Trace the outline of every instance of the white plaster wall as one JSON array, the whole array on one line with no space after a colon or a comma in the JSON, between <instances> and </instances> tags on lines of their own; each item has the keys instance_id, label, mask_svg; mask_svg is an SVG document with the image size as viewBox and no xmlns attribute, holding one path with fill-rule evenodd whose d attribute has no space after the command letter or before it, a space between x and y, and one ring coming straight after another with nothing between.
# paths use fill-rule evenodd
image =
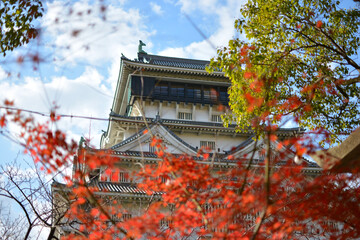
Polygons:
<instances>
[{"instance_id":1,"label":"white plaster wall","mask_svg":"<svg viewBox=\"0 0 360 240\"><path fill-rule=\"evenodd\" d=\"M247 139L246 137L240 137L224 136L218 135L220 136L215 136L215 134L199 134L201 135L189 133L185 133L183 134L178 134L179 137L192 146L200 148L200 141L215 141L216 147L216 152L220 147L220 153L223 153L223 151L227 151L231 150L231 148L235 147Z\"/></svg>"},{"instance_id":2,"label":"white plaster wall","mask_svg":"<svg viewBox=\"0 0 360 240\"><path fill-rule=\"evenodd\" d=\"M145 104L144 108L144 112L146 117L155 118L158 113L159 109L157 105L153 104L155 105Z\"/></svg>"},{"instance_id":3,"label":"white plaster wall","mask_svg":"<svg viewBox=\"0 0 360 240\"><path fill-rule=\"evenodd\" d=\"M139 132L135 130L137 129L130 129L124 132L124 139L122 140L124 140L135 134L137 132ZM140 125L138 130L140 130L142 128Z\"/></svg>"},{"instance_id":4,"label":"white plaster wall","mask_svg":"<svg viewBox=\"0 0 360 240\"><path fill-rule=\"evenodd\" d=\"M211 115L220 115L225 112L217 111L217 105L212 106L206 105L195 104L195 109L194 104L188 103L189 104L170 102L172 103L164 102L160 103L159 101L152 102L147 101L141 106L144 108L144 112L145 116L151 118L155 118L159 112L161 118L166 119L178 119L178 112L185 112L192 113L193 117L193 121L207 122L211 121ZM132 111L131 116L137 116L139 115L136 110ZM140 107L139 102L140 101L136 101L133 108Z\"/></svg>"},{"instance_id":5,"label":"white plaster wall","mask_svg":"<svg viewBox=\"0 0 360 240\"><path fill-rule=\"evenodd\" d=\"M137 145L130 149L128 150L132 151L136 151L149 152L150 148L150 143L140 143L142 144L137 144ZM166 152L168 153L177 154L181 154L184 153L180 151L177 147L172 145L168 145L164 144L165 148L166 146Z\"/></svg>"},{"instance_id":6,"label":"white plaster wall","mask_svg":"<svg viewBox=\"0 0 360 240\"><path fill-rule=\"evenodd\" d=\"M148 152L149 152L149 143L139 143L137 144L133 147L129 149L126 149L132 151Z\"/></svg>"},{"instance_id":7,"label":"white plaster wall","mask_svg":"<svg viewBox=\"0 0 360 240\"><path fill-rule=\"evenodd\" d=\"M177 119L176 112L176 107L174 103L173 104L169 104L169 107L167 103L163 103L162 105L162 109L160 117L164 119Z\"/></svg>"},{"instance_id":8,"label":"white plaster wall","mask_svg":"<svg viewBox=\"0 0 360 240\"><path fill-rule=\"evenodd\" d=\"M202 107L202 108L198 106L197 105L193 119L194 121L209 122L209 112L208 107Z\"/></svg>"}]
</instances>

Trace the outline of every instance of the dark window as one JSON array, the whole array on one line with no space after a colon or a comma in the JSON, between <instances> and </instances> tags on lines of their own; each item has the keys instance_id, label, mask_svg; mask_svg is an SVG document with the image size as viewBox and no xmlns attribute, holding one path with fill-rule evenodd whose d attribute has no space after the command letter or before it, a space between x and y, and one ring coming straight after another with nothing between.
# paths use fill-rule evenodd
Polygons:
<instances>
[{"instance_id":1,"label":"dark window","mask_svg":"<svg viewBox=\"0 0 360 240\"><path fill-rule=\"evenodd\" d=\"M156 84L154 88L154 96L160 96L161 90L161 86L158 84Z\"/></svg>"},{"instance_id":2,"label":"dark window","mask_svg":"<svg viewBox=\"0 0 360 240\"><path fill-rule=\"evenodd\" d=\"M195 99L197 100L201 100L201 90L200 86L197 86L194 90Z\"/></svg>"},{"instance_id":3,"label":"dark window","mask_svg":"<svg viewBox=\"0 0 360 240\"><path fill-rule=\"evenodd\" d=\"M153 95L157 97L161 96L162 97L167 97L168 95L168 82L162 81L158 81L155 86L154 88L154 92Z\"/></svg>"},{"instance_id":4,"label":"dark window","mask_svg":"<svg viewBox=\"0 0 360 240\"><path fill-rule=\"evenodd\" d=\"M210 97L212 102L217 102L218 94L217 90L213 88L211 88L210 91Z\"/></svg>"},{"instance_id":5,"label":"dark window","mask_svg":"<svg viewBox=\"0 0 360 240\"><path fill-rule=\"evenodd\" d=\"M188 86L186 89L186 97L190 99L193 99L194 97L194 90L195 90L193 86Z\"/></svg>"},{"instance_id":6,"label":"dark window","mask_svg":"<svg viewBox=\"0 0 360 240\"><path fill-rule=\"evenodd\" d=\"M220 101L223 102L227 101L227 94L226 90L222 89L221 91L220 89L219 98L220 96Z\"/></svg>"},{"instance_id":7,"label":"dark window","mask_svg":"<svg viewBox=\"0 0 360 240\"><path fill-rule=\"evenodd\" d=\"M185 91L184 86L185 85L181 84L172 83L171 86L170 90L171 96L172 97L179 98L183 99L185 95Z\"/></svg>"},{"instance_id":8,"label":"dark window","mask_svg":"<svg viewBox=\"0 0 360 240\"><path fill-rule=\"evenodd\" d=\"M182 87L178 88L178 97L180 98L184 98L185 96L185 90L183 85Z\"/></svg>"},{"instance_id":9,"label":"dark window","mask_svg":"<svg viewBox=\"0 0 360 240\"><path fill-rule=\"evenodd\" d=\"M210 95L211 93L210 88L206 87L204 87L204 101L210 101Z\"/></svg>"},{"instance_id":10,"label":"dark window","mask_svg":"<svg viewBox=\"0 0 360 240\"><path fill-rule=\"evenodd\" d=\"M164 97L167 97L168 95L168 84L167 83L163 83L165 84L161 85L160 95Z\"/></svg>"},{"instance_id":11,"label":"dark window","mask_svg":"<svg viewBox=\"0 0 360 240\"><path fill-rule=\"evenodd\" d=\"M177 82L160 81L158 80L155 85L155 79L152 88L151 92L149 92L153 97L164 100L165 99L171 101L181 101L201 103L215 103L220 102L223 104L227 104L228 100L227 87L212 87L211 85L193 84L188 84ZM134 89L139 90L140 81L134 82ZM134 91L132 94L136 94Z\"/></svg>"}]
</instances>

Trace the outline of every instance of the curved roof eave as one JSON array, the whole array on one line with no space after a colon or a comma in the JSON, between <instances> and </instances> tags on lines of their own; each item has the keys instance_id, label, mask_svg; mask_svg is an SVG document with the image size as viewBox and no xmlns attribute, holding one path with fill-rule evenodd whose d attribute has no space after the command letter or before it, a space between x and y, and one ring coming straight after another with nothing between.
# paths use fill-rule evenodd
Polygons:
<instances>
[{"instance_id":1,"label":"curved roof eave","mask_svg":"<svg viewBox=\"0 0 360 240\"><path fill-rule=\"evenodd\" d=\"M197 150L189 144L187 143L179 137L168 128L162 124L161 123L161 122L155 120L155 122L154 122L149 126L150 130L154 130L154 127L158 126L171 136L172 136L173 140L175 140L178 146L182 146L184 149L188 149L185 151L193 154L197 154ZM128 138L119 143L116 144L111 147L110 146L110 150L115 150L126 145L130 144L139 139L143 136L150 133L146 132L147 126L144 126L143 128L139 130L139 131ZM160 133L160 130L157 131Z\"/></svg>"}]
</instances>

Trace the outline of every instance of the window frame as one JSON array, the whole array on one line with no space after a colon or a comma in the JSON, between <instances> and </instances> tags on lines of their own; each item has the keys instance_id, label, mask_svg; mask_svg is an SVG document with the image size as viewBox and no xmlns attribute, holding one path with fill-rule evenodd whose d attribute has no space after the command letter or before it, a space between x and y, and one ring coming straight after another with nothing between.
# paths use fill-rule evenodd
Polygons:
<instances>
[{"instance_id":1,"label":"window frame","mask_svg":"<svg viewBox=\"0 0 360 240\"><path fill-rule=\"evenodd\" d=\"M200 148L208 148L213 151L216 150L216 145L215 141L202 141L201 139L200 144Z\"/></svg>"},{"instance_id":2,"label":"window frame","mask_svg":"<svg viewBox=\"0 0 360 240\"><path fill-rule=\"evenodd\" d=\"M193 120L193 114L191 112L179 111L178 114L178 119L183 120Z\"/></svg>"}]
</instances>

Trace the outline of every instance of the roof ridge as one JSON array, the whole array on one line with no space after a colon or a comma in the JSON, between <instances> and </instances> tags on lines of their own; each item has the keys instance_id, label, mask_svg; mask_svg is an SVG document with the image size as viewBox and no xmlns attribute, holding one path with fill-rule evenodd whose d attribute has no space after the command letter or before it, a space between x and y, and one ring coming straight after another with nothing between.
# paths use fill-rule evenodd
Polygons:
<instances>
[{"instance_id":1,"label":"roof ridge","mask_svg":"<svg viewBox=\"0 0 360 240\"><path fill-rule=\"evenodd\" d=\"M205 64L209 64L210 62L210 60L191 59L187 58L173 57L157 55L148 54L142 53L138 53L138 60L146 58L145 59L157 60L170 61L175 61L185 63L190 63L202 65Z\"/></svg>"}]
</instances>

